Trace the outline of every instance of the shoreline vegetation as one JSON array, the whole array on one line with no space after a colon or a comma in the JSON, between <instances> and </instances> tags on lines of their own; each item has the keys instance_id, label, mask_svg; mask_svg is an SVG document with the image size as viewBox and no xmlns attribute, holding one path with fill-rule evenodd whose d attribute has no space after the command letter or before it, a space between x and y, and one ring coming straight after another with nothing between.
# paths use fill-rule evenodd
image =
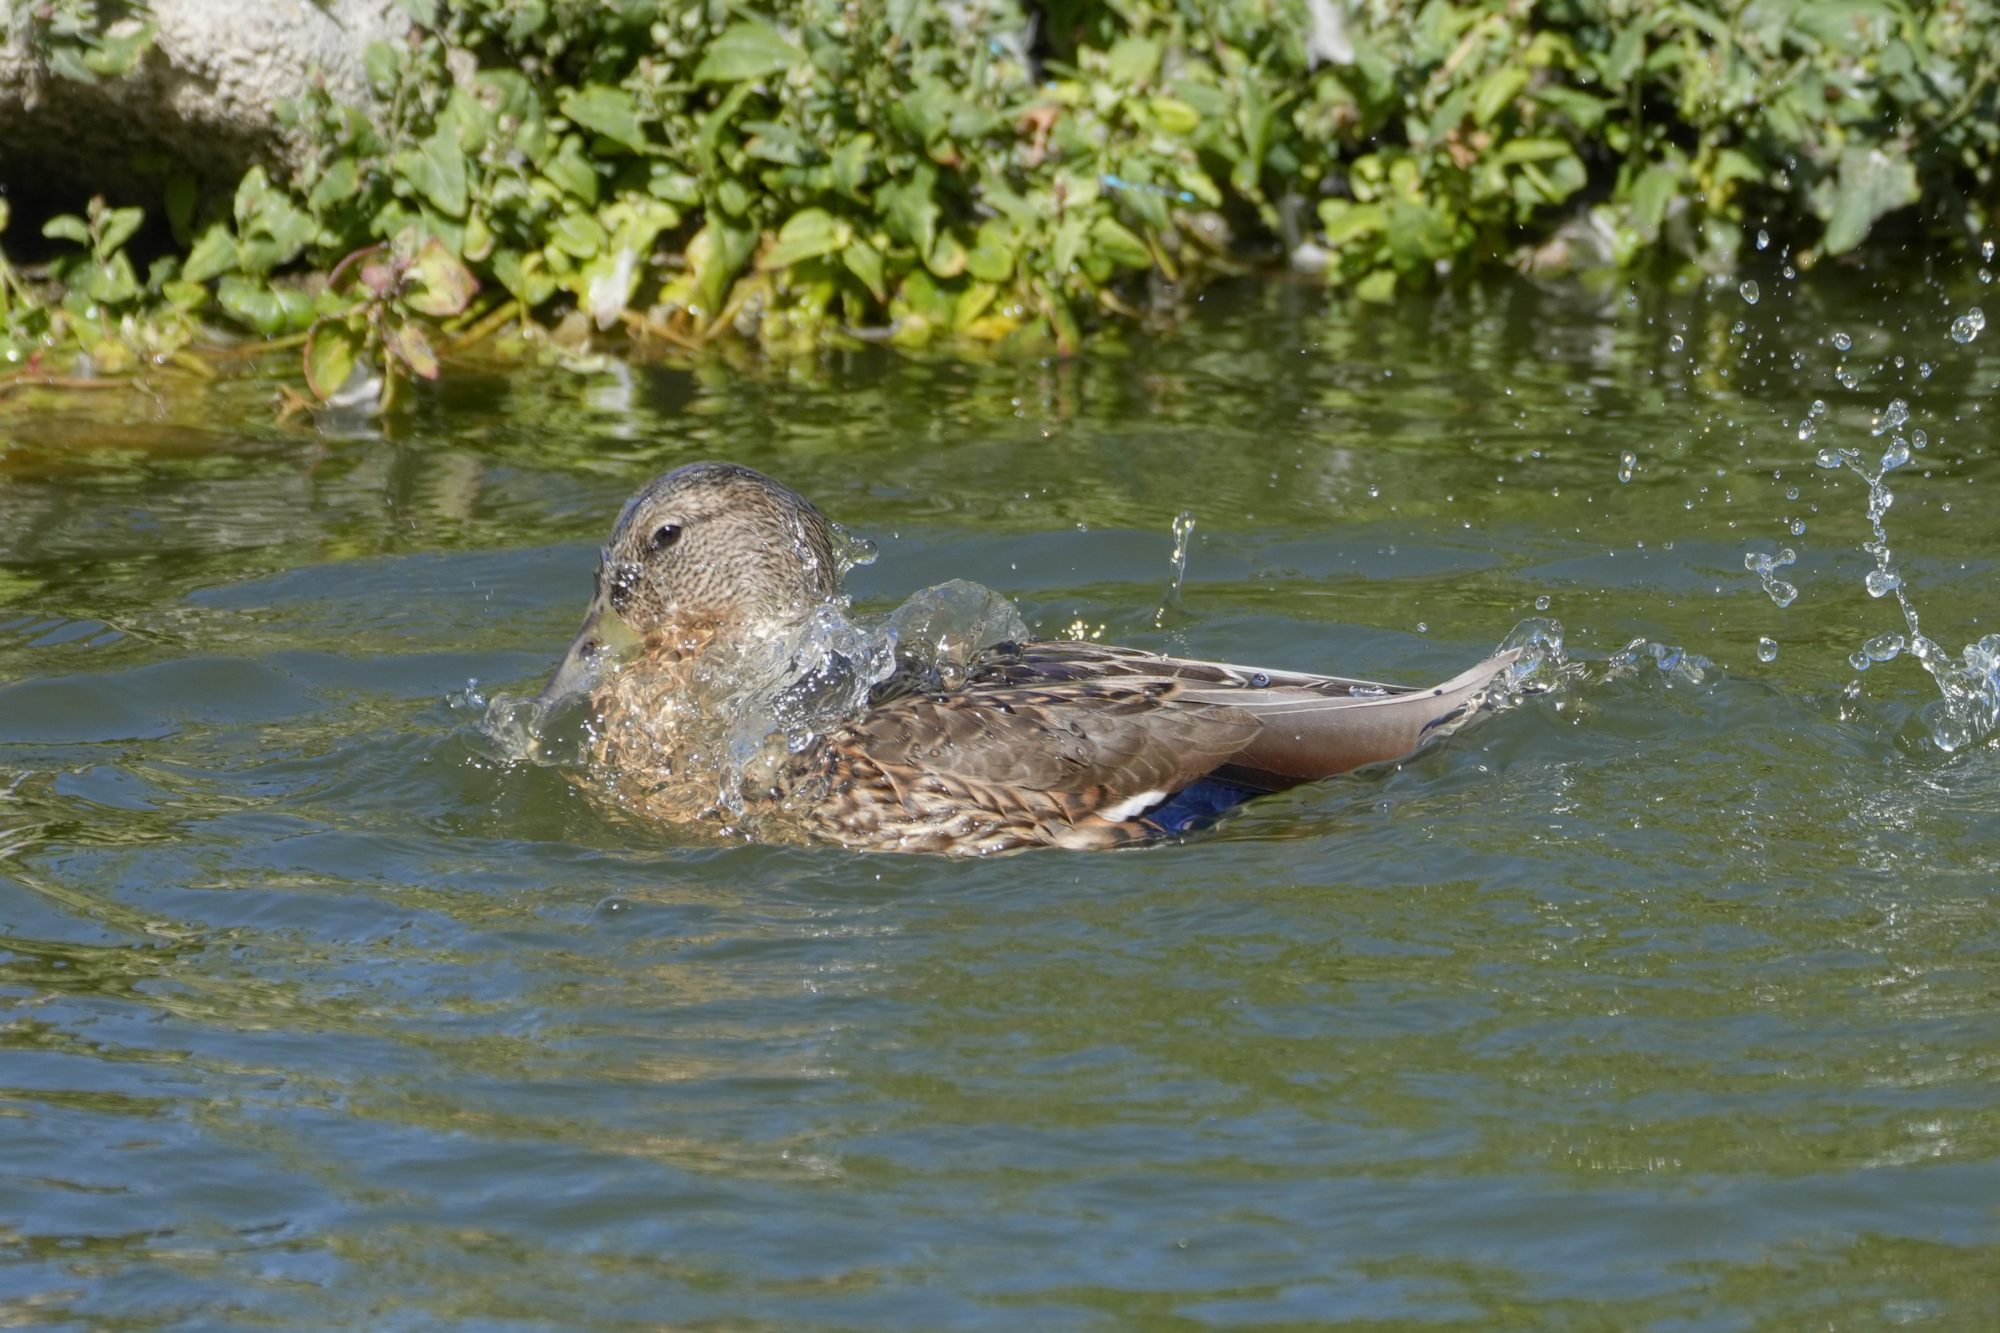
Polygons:
<instances>
[{"instance_id":1,"label":"shoreline vegetation","mask_svg":"<svg viewBox=\"0 0 2000 1333\"><path fill-rule=\"evenodd\" d=\"M227 356L294 347L301 360L297 402L390 412L412 381L437 378L441 353L511 327L564 356L634 340L685 352L731 338L783 357L861 343L1071 354L1104 325L1174 310L1211 278L1275 267L1308 272L1362 302L1415 299L1468 273L1505 265L1539 276L1644 273L1669 280L1732 269L1745 247L1775 245L1799 268L1893 243L1977 253L2000 212L2000 4L1688 0L1679 4L1298 0L780 0L760 7L661 0L405 0L407 38L365 50L371 105L349 105L313 85L280 108L291 158L250 164L232 188L208 188L169 161L109 199L68 181L73 210L29 218L0 191L0 386L96 387L169 364L206 376ZM0 0L0 21L52 78L112 83L144 74L154 31L140 0Z\"/></svg>"}]
</instances>

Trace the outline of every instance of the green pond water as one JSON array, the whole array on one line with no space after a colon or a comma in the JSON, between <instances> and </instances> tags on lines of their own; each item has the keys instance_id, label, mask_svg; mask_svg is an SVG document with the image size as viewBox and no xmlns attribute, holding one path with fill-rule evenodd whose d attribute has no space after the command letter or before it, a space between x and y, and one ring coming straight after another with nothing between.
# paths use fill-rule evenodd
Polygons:
<instances>
[{"instance_id":1,"label":"green pond water","mask_svg":"<svg viewBox=\"0 0 2000 1333\"><path fill-rule=\"evenodd\" d=\"M1880 522L1923 631L1951 654L1999 629L2000 332L1950 328L2000 291L1971 268L1786 279L1774 254L1750 276L1686 293L1493 286L1376 311L1281 284L1210 296L1196 320L1062 364L943 365L870 354L810 367L460 370L385 437L359 422L277 424L267 379L162 400L139 392L0 402L0 1324L99 1329L1109 1328L1206 1326L1724 1329L1990 1327L2000 1316L2000 751L1978 729L1938 748L1940 688L1908 653L1855 670L1849 654L1907 626L1895 595L1870 596L1868 482L1814 453L1852 447L1864 464L1921 429ZM725 844L608 819L554 770L510 762L481 727L491 698L536 690L582 615L596 549L627 492L661 469L705 456L741 460L793 484L882 551L850 584L863 610L956 575L1006 591L1033 627L1230 660L1429 682L1457 672L1532 617L1562 624L1562 682L1404 764L1267 798L1182 841L1113 855L1045 852L974 862ZM1174 523L1191 514L1183 585L1172 591ZM1910 420L1871 434L1893 399Z\"/></svg>"}]
</instances>

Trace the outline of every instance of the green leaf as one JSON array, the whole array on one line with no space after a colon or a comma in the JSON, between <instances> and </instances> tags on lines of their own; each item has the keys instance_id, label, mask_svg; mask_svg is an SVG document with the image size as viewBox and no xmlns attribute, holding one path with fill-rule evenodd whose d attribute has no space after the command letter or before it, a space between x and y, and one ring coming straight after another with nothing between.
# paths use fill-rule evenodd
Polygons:
<instances>
[{"instance_id":1,"label":"green leaf","mask_svg":"<svg viewBox=\"0 0 2000 1333\"><path fill-rule=\"evenodd\" d=\"M1641 11L1641 15L1619 33L1603 63L1603 69L1606 80L1615 86L1627 83L1638 70L1645 53L1645 45L1654 17L1650 11Z\"/></svg>"},{"instance_id":2,"label":"green leaf","mask_svg":"<svg viewBox=\"0 0 2000 1333\"><path fill-rule=\"evenodd\" d=\"M108 210L101 219L96 249L101 256L107 257L122 247L138 229L143 222L144 210L135 206Z\"/></svg>"},{"instance_id":3,"label":"green leaf","mask_svg":"<svg viewBox=\"0 0 2000 1333\"><path fill-rule=\"evenodd\" d=\"M162 295L172 307L184 313L193 313L206 304L208 297L207 289L199 284L176 278L164 282L161 289Z\"/></svg>"},{"instance_id":4,"label":"green leaf","mask_svg":"<svg viewBox=\"0 0 2000 1333\"><path fill-rule=\"evenodd\" d=\"M747 262L759 239L755 228L739 226L719 216L711 215L707 224L689 243L688 256L696 276L695 293L698 304L696 314L711 321L719 315L729 285Z\"/></svg>"},{"instance_id":5,"label":"green leaf","mask_svg":"<svg viewBox=\"0 0 2000 1333\"><path fill-rule=\"evenodd\" d=\"M1639 176L1630 190L1629 204L1634 225L1648 240L1657 238L1668 208L1681 187L1683 176L1680 165L1676 162L1650 164Z\"/></svg>"},{"instance_id":6,"label":"green leaf","mask_svg":"<svg viewBox=\"0 0 2000 1333\"><path fill-rule=\"evenodd\" d=\"M596 166L584 151L579 135L569 135L564 137L559 150L543 169L548 179L566 192L590 206L594 206L599 198L600 182Z\"/></svg>"},{"instance_id":7,"label":"green leaf","mask_svg":"<svg viewBox=\"0 0 2000 1333\"><path fill-rule=\"evenodd\" d=\"M187 281L205 283L237 267L239 257L237 243L224 224L216 223L211 225L195 243L183 268L182 277Z\"/></svg>"},{"instance_id":8,"label":"green leaf","mask_svg":"<svg viewBox=\"0 0 2000 1333\"><path fill-rule=\"evenodd\" d=\"M967 256L966 248L948 229L938 233L931 251L925 258L925 266L937 277L948 280L957 277L965 271Z\"/></svg>"},{"instance_id":9,"label":"green leaf","mask_svg":"<svg viewBox=\"0 0 2000 1333\"><path fill-rule=\"evenodd\" d=\"M113 255L103 262L88 265L83 269L82 288L92 300L105 305L121 305L139 295L141 289L128 257L121 252Z\"/></svg>"},{"instance_id":10,"label":"green leaf","mask_svg":"<svg viewBox=\"0 0 2000 1333\"><path fill-rule=\"evenodd\" d=\"M723 137L730 123L752 94L755 88L747 82L735 86L710 113L701 119L695 138L696 165L703 175L714 175L721 165L721 153Z\"/></svg>"},{"instance_id":11,"label":"green leaf","mask_svg":"<svg viewBox=\"0 0 2000 1333\"><path fill-rule=\"evenodd\" d=\"M646 190L653 198L676 206L690 207L701 203L700 182L695 177L667 162L655 161L649 165Z\"/></svg>"},{"instance_id":12,"label":"green leaf","mask_svg":"<svg viewBox=\"0 0 2000 1333\"><path fill-rule=\"evenodd\" d=\"M383 347L386 354L409 369L412 374L428 380L436 380L439 374L439 361L430 341L421 328L409 321L393 324L383 334Z\"/></svg>"},{"instance_id":13,"label":"green leaf","mask_svg":"<svg viewBox=\"0 0 2000 1333\"><path fill-rule=\"evenodd\" d=\"M392 158L392 168L413 186L422 197L449 217L463 218L468 202L465 154L452 136L441 130L427 137L416 147L399 150Z\"/></svg>"},{"instance_id":14,"label":"green leaf","mask_svg":"<svg viewBox=\"0 0 2000 1333\"><path fill-rule=\"evenodd\" d=\"M323 320L313 326L304 350L304 370L309 389L322 401L329 400L350 378L358 361L361 345L361 335L345 321Z\"/></svg>"},{"instance_id":15,"label":"green leaf","mask_svg":"<svg viewBox=\"0 0 2000 1333\"><path fill-rule=\"evenodd\" d=\"M1073 212L1065 216L1057 228L1050 253L1052 262L1051 272L1059 278L1069 273L1081 254L1086 240L1089 220L1085 213Z\"/></svg>"},{"instance_id":16,"label":"green leaf","mask_svg":"<svg viewBox=\"0 0 2000 1333\"><path fill-rule=\"evenodd\" d=\"M71 81L87 85L95 85L99 78L90 68L78 50L68 45L55 45L47 51L46 58L51 72Z\"/></svg>"},{"instance_id":17,"label":"green leaf","mask_svg":"<svg viewBox=\"0 0 2000 1333\"><path fill-rule=\"evenodd\" d=\"M70 240L80 245L88 246L91 240L87 225L82 218L74 215L60 215L47 220L42 229L42 236L52 239Z\"/></svg>"},{"instance_id":18,"label":"green leaf","mask_svg":"<svg viewBox=\"0 0 2000 1333\"><path fill-rule=\"evenodd\" d=\"M1395 270L1384 268L1370 273L1355 284L1354 289L1355 295L1362 300L1375 303L1386 303L1393 298L1399 277Z\"/></svg>"},{"instance_id":19,"label":"green leaf","mask_svg":"<svg viewBox=\"0 0 2000 1333\"><path fill-rule=\"evenodd\" d=\"M427 237L419 248L405 275L404 305L416 312L436 318L447 318L463 313L480 286L471 271L436 237Z\"/></svg>"},{"instance_id":20,"label":"green leaf","mask_svg":"<svg viewBox=\"0 0 2000 1333\"><path fill-rule=\"evenodd\" d=\"M646 150L647 142L632 95L620 88L591 84L580 90L567 93L560 100L561 113L574 123L636 151Z\"/></svg>"},{"instance_id":21,"label":"green leaf","mask_svg":"<svg viewBox=\"0 0 2000 1333\"><path fill-rule=\"evenodd\" d=\"M108 30L97 36L95 47L83 54L82 60L94 73L110 78L118 78L131 71L145 51L152 46L157 27L148 21L125 31Z\"/></svg>"},{"instance_id":22,"label":"green leaf","mask_svg":"<svg viewBox=\"0 0 2000 1333\"><path fill-rule=\"evenodd\" d=\"M1105 74L1112 82L1129 87L1151 80L1159 67L1163 52L1160 43L1152 39L1130 34L1116 41L1104 55Z\"/></svg>"},{"instance_id":23,"label":"green leaf","mask_svg":"<svg viewBox=\"0 0 2000 1333\"><path fill-rule=\"evenodd\" d=\"M1151 252L1139 237L1116 220L1101 216L1090 227L1090 238L1097 253L1118 265L1138 269L1151 268L1153 263Z\"/></svg>"},{"instance_id":24,"label":"green leaf","mask_svg":"<svg viewBox=\"0 0 2000 1333\"><path fill-rule=\"evenodd\" d=\"M496 250L490 263L494 275L512 296L531 309L545 302L556 291L556 283L539 251L527 254L511 249Z\"/></svg>"},{"instance_id":25,"label":"green leaf","mask_svg":"<svg viewBox=\"0 0 2000 1333\"><path fill-rule=\"evenodd\" d=\"M1473 114L1474 123L1483 127L1491 124L1498 115L1510 107L1529 81L1531 71L1522 65L1510 64L1503 67L1482 81L1474 101Z\"/></svg>"},{"instance_id":26,"label":"green leaf","mask_svg":"<svg viewBox=\"0 0 2000 1333\"><path fill-rule=\"evenodd\" d=\"M245 325L268 337L307 327L316 315L310 298L299 290L272 287L267 280L240 274L230 274L218 285L217 298L222 308Z\"/></svg>"},{"instance_id":27,"label":"green leaf","mask_svg":"<svg viewBox=\"0 0 2000 1333\"><path fill-rule=\"evenodd\" d=\"M590 214L571 212L560 216L549 228L549 242L555 249L578 259L590 259L602 252L609 238L603 227Z\"/></svg>"},{"instance_id":28,"label":"green leaf","mask_svg":"<svg viewBox=\"0 0 2000 1333\"><path fill-rule=\"evenodd\" d=\"M384 41L377 40L368 43L363 52L363 67L370 84L378 94L387 95L393 92L400 78L401 60L395 47Z\"/></svg>"},{"instance_id":29,"label":"green leaf","mask_svg":"<svg viewBox=\"0 0 2000 1333\"><path fill-rule=\"evenodd\" d=\"M846 139L831 154L831 177L835 189L850 198L859 199L861 190L866 182L875 146L874 135L864 132Z\"/></svg>"},{"instance_id":30,"label":"green leaf","mask_svg":"<svg viewBox=\"0 0 2000 1333\"><path fill-rule=\"evenodd\" d=\"M927 255L934 246L936 227L941 211L933 196L936 183L936 173L928 164L920 164L907 179L889 182L876 190L876 199L891 234L914 247L920 255Z\"/></svg>"},{"instance_id":31,"label":"green leaf","mask_svg":"<svg viewBox=\"0 0 2000 1333\"><path fill-rule=\"evenodd\" d=\"M352 198L360 188L359 172L355 161L350 157L343 156L334 160L322 173L308 196L308 202L315 211L322 213Z\"/></svg>"},{"instance_id":32,"label":"green leaf","mask_svg":"<svg viewBox=\"0 0 2000 1333\"><path fill-rule=\"evenodd\" d=\"M1822 214L1827 218L1824 245L1827 254L1842 254L1859 246L1882 215L1917 201L1920 195L1914 166L1905 158L1891 157L1879 149L1854 147L1845 151L1840 159L1837 184L1831 208Z\"/></svg>"},{"instance_id":33,"label":"green leaf","mask_svg":"<svg viewBox=\"0 0 2000 1333\"><path fill-rule=\"evenodd\" d=\"M771 271L789 268L798 263L830 254L845 247L851 239L852 228L820 208L807 208L791 216L779 231L776 242L759 260L757 266L760 270Z\"/></svg>"},{"instance_id":34,"label":"green leaf","mask_svg":"<svg viewBox=\"0 0 2000 1333\"><path fill-rule=\"evenodd\" d=\"M966 263L967 270L974 278L987 283L998 284L1006 281L1012 274L1015 263L1015 243L1005 224L995 219L982 224L976 236L974 245L968 253Z\"/></svg>"},{"instance_id":35,"label":"green leaf","mask_svg":"<svg viewBox=\"0 0 2000 1333\"><path fill-rule=\"evenodd\" d=\"M842 263L865 286L878 302L886 303L888 299L885 282L885 266L882 254L866 241L856 240L841 250Z\"/></svg>"},{"instance_id":36,"label":"green leaf","mask_svg":"<svg viewBox=\"0 0 2000 1333\"><path fill-rule=\"evenodd\" d=\"M806 53L770 23L756 19L744 19L732 24L710 43L694 74L696 82L721 83L749 81L790 70L806 59Z\"/></svg>"},{"instance_id":37,"label":"green leaf","mask_svg":"<svg viewBox=\"0 0 2000 1333\"><path fill-rule=\"evenodd\" d=\"M1406 272L1427 271L1438 259L1451 255L1453 244L1450 225L1444 214L1433 205L1398 200L1389 207L1387 232L1391 255L1398 268Z\"/></svg>"},{"instance_id":38,"label":"green leaf","mask_svg":"<svg viewBox=\"0 0 2000 1333\"><path fill-rule=\"evenodd\" d=\"M1326 242L1330 249L1338 250L1361 238L1379 235L1387 229L1386 213L1379 203L1360 203L1339 199L1330 199L1320 202L1319 211Z\"/></svg>"}]
</instances>

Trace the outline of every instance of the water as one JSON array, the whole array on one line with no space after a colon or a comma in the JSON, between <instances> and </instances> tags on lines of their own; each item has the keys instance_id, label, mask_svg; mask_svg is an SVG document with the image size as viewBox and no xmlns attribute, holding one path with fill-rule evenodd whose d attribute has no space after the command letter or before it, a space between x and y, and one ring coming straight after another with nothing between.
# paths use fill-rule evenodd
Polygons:
<instances>
[{"instance_id":1,"label":"water","mask_svg":"<svg viewBox=\"0 0 2000 1333\"><path fill-rule=\"evenodd\" d=\"M1648 1327L1987 1326L2000 1311L2000 1033L1992 1006L2000 751L1975 724L1952 752L1904 597L1967 699L1995 659L1993 340L1953 341L1975 279L1916 273L1852 280L1769 269L1685 295L1495 287L1383 311L1325 308L1302 287L1213 296L1199 324L1065 365L956 367L865 356L824 366L461 373L392 436L274 424L267 385L0 408L0 1309L9 1323L84 1328L1098 1327L1261 1322ZM608 819L552 767L513 760L479 726L496 696L533 694L578 624L596 548L628 490L660 469L704 455L737 458L797 485L881 553L849 575L859 617L954 577L1008 593L1031 630L1393 679L1443 679L1513 633L1547 648L1515 707L1401 767L1270 798L1187 842L1125 855L1035 854L972 864L711 842ZM1900 434L1912 449L1871 519L1882 454ZM1745 552L1797 594L1780 606Z\"/></svg>"}]
</instances>

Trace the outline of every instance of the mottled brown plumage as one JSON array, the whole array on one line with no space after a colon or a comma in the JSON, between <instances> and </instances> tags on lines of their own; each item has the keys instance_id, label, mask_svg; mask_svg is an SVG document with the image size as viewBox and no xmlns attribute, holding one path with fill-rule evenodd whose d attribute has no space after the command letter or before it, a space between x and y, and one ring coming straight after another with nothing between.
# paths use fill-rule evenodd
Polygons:
<instances>
[{"instance_id":1,"label":"mottled brown plumage","mask_svg":"<svg viewBox=\"0 0 2000 1333\"><path fill-rule=\"evenodd\" d=\"M1402 756L1471 719L1515 655L1503 652L1442 686L1425 689L1184 659L1074 642L1000 643L972 655L960 680L947 681L921 661L906 662L847 714L821 719L795 709L801 686L774 669L805 619L837 592L832 525L805 499L748 468L710 463L685 466L654 481L627 504L599 561L597 597L570 651L543 696L546 702L588 689L594 725L589 779L637 817L671 823L713 821L758 839L827 841L864 849L980 854L1041 845L1099 849L1162 836L1240 799Z\"/></svg>"}]
</instances>

